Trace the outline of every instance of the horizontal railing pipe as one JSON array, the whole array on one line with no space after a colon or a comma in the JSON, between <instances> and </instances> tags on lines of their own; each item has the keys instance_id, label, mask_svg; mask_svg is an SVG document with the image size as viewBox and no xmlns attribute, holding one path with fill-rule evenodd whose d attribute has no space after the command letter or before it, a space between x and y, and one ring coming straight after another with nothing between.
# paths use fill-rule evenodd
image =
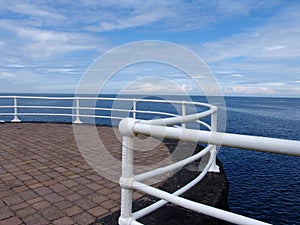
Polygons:
<instances>
[{"instance_id":1,"label":"horizontal railing pipe","mask_svg":"<svg viewBox=\"0 0 300 225\"><path fill-rule=\"evenodd\" d=\"M156 119L148 121L141 121L141 123L147 124L160 125L169 126L177 124L184 124L204 118L211 115L214 111L215 110L211 109L210 110L203 112L195 114L183 116L177 116L172 118L160 119Z\"/></svg>"},{"instance_id":2,"label":"horizontal railing pipe","mask_svg":"<svg viewBox=\"0 0 300 225\"><path fill-rule=\"evenodd\" d=\"M132 183L132 187L138 190L151 195L159 198L164 199L167 201L191 210L220 219L226 221L236 224L245 225L270 225L267 223L263 222L226 211L209 206L179 197L164 191L160 190L139 182L135 181Z\"/></svg>"},{"instance_id":3,"label":"horizontal railing pipe","mask_svg":"<svg viewBox=\"0 0 300 225\"><path fill-rule=\"evenodd\" d=\"M177 128L161 126L149 124L136 123L133 129L134 132L152 136L156 137L174 139L180 139L185 141L198 142L215 145L222 146L252 150L264 152L269 152L273 153L291 155L296 156L300 156L300 141L271 138L245 135L215 132L198 130Z\"/></svg>"},{"instance_id":4,"label":"horizontal railing pipe","mask_svg":"<svg viewBox=\"0 0 300 225\"><path fill-rule=\"evenodd\" d=\"M199 175L187 184L180 188L176 191L171 194L177 196L178 196L184 193L193 187L197 184L204 178L212 164L214 160L215 156L216 155L210 155L208 163L206 165ZM165 205L168 201L162 199L158 201L138 211L132 214L136 220L152 212Z\"/></svg>"},{"instance_id":5,"label":"horizontal railing pipe","mask_svg":"<svg viewBox=\"0 0 300 225\"><path fill-rule=\"evenodd\" d=\"M199 159L205 155L211 150L213 146L211 145L208 146L200 152L187 158L180 161L174 163L168 166L158 168L154 170L150 171L140 174L134 176L134 179L138 181L141 181L157 176L173 171L183 167L190 163L191 163Z\"/></svg>"}]
</instances>

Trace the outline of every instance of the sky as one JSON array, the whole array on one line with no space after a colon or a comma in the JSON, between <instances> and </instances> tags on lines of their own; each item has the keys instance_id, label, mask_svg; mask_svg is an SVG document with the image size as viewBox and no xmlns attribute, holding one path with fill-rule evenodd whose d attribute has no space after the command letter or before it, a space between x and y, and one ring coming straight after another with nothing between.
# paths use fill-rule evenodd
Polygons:
<instances>
[{"instance_id":1,"label":"sky","mask_svg":"<svg viewBox=\"0 0 300 225\"><path fill-rule=\"evenodd\" d=\"M157 40L171 42L185 47L199 55L206 63L214 74L224 95L241 96L265 96L300 97L300 1L294 0L270 1L240 0L242 1L224 0L215 1L193 0L186 1L180 0L165 1L157 0L83 0L66 1L48 0L43 1L15 0L0 0L0 93L74 93L88 67L109 50L131 42L147 40ZM145 63L124 68L109 81L103 91L109 93L115 93L127 87L133 87L131 91L135 93L159 92L164 93L178 91L168 86L173 82L179 91L197 94L202 93L186 75L174 68L157 63Z\"/></svg>"}]
</instances>

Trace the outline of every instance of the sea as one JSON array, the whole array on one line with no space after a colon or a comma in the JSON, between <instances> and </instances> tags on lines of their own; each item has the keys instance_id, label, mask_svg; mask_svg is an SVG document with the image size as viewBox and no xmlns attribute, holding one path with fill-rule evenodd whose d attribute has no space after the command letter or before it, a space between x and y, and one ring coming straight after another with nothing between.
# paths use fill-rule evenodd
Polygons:
<instances>
[{"instance_id":1,"label":"sea","mask_svg":"<svg viewBox=\"0 0 300 225\"><path fill-rule=\"evenodd\" d=\"M228 199L230 210L233 212L269 223L276 224L300 224L300 158L270 153L265 153L239 149L221 147L217 156L221 161L230 184ZM231 133L296 140L300 141L300 98L250 97L225 97L226 108L226 132ZM21 121L36 122L64 122L68 123L72 122L72 117L56 116L20 116ZM42 100L38 100L22 99L17 102L21 105L57 105L72 106L73 102L69 100L57 101L54 100L46 102ZM162 110L166 112L173 112L179 110L171 104L158 104L144 103L138 107L144 110ZM12 112L13 109L6 109L0 108L0 120L8 121L12 119L12 116L1 116L1 113ZM112 122L108 119L100 118L93 122L100 124L111 125L116 125L116 122ZM7 100L0 99L0 106L13 105L13 99ZM97 107L113 107L113 102L97 103ZM206 98L201 96L192 96L193 101L206 101ZM66 110L58 109L50 112L55 113L71 113L71 110ZM151 119L153 115L137 115L146 119ZM39 109L35 112L48 112L49 109ZM33 109L20 109L20 112L29 112ZM96 113L103 115L109 115L110 111ZM44 96L60 96L67 97L72 95L43 95ZM111 95L103 97L115 97ZM92 122L87 120L82 122ZM38 97L42 94L36 94Z\"/></svg>"}]
</instances>

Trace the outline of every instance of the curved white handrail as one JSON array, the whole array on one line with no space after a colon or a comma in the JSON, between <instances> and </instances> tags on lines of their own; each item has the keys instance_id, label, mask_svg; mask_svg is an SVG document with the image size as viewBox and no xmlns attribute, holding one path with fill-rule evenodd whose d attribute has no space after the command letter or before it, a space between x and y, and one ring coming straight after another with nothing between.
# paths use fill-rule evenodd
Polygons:
<instances>
[{"instance_id":1,"label":"curved white handrail","mask_svg":"<svg viewBox=\"0 0 300 225\"><path fill-rule=\"evenodd\" d=\"M74 117L74 123L80 123L82 122L80 118L99 118L115 120L120 120L124 118L123 116L115 115L97 115L97 112L105 112L118 113L132 113L136 119L136 115L153 115L169 117L168 121L171 117L171 121L179 121L180 119L179 115L173 113L160 111L144 110L137 108L138 103L162 103L175 104L180 106L185 105L204 107L210 109L212 106L206 103L191 102L174 100L152 99L140 99L123 97L125 98L103 97L85 97L87 96L80 97L76 96L72 97L57 97L35 96L0 96L0 100L7 99L14 100L13 105L1 105L1 101L0 104L0 110L14 110L10 112L0 112L0 116L13 116L12 122L20 122L20 116L44 116L67 117ZM125 109L108 107L84 106L80 106L80 103L86 101L113 102L115 101L128 102L134 107L130 109ZM18 101L24 99L33 101L33 105L18 104ZM211 127L206 123L201 120L201 124L206 127ZM66 104L65 100L73 102L68 102L69 106L57 105L58 104ZM32 108L32 112L24 111L20 112L20 110L28 110ZM49 110L46 112L41 112L36 110L42 110L43 109ZM58 111L53 112L52 110L71 110L69 111ZM210 113L202 112L209 116ZM43 100L43 104L39 102Z\"/></svg>"}]
</instances>

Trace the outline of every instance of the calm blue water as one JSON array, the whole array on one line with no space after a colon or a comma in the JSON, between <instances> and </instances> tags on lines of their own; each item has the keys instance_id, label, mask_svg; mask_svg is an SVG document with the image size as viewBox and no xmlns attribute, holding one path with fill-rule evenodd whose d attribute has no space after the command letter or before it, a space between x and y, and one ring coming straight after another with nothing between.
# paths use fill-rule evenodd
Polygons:
<instances>
[{"instance_id":1,"label":"calm blue water","mask_svg":"<svg viewBox=\"0 0 300 225\"><path fill-rule=\"evenodd\" d=\"M300 158L267 153L263 153L222 147L218 156L221 160L223 164L230 183L229 204L232 211L247 216L267 222L275 224L300 224ZM233 133L300 140L300 99L292 98L258 98L236 97L226 97L227 125L226 132ZM71 122L73 120L69 117L42 117L20 116L21 121ZM142 102L139 106L145 110L156 109L160 111L173 112L180 111L180 109L169 104L151 105ZM57 105L65 105L72 106L73 102L68 100L60 101L49 101L46 103L40 100L28 102L30 100L20 100L18 104L25 105L35 104L38 105L46 104ZM111 107L114 102L98 102L97 107ZM97 119L95 123L106 124L112 124L108 119ZM51 113L72 113L71 110L52 110ZM13 101L9 100L4 101L0 99L0 105L11 105ZM138 117L150 119L156 116L152 115L143 116L138 114ZM194 100L205 101L205 97L193 97ZM0 116L0 120L11 120L11 117ZM110 112L97 112L98 115L110 115ZM12 109L8 110L0 109L0 113L7 112L12 112ZM20 112L28 112L33 110L24 109L20 109ZM123 108L128 108L128 104L123 102ZM81 119L85 122L94 122L88 119ZM115 116L124 116L123 112ZM82 106L90 104L86 101ZM81 113L90 113L82 111ZM35 112L40 112L40 109Z\"/></svg>"},{"instance_id":2,"label":"calm blue water","mask_svg":"<svg viewBox=\"0 0 300 225\"><path fill-rule=\"evenodd\" d=\"M229 204L232 211L254 218L275 224L300 224L300 158L273 154L226 148L222 148L219 154L219 157L223 164L230 183ZM300 140L300 99L276 98L237 98L231 97L226 99L227 113L227 132L263 136L277 138L283 138L296 140Z\"/></svg>"}]
</instances>

